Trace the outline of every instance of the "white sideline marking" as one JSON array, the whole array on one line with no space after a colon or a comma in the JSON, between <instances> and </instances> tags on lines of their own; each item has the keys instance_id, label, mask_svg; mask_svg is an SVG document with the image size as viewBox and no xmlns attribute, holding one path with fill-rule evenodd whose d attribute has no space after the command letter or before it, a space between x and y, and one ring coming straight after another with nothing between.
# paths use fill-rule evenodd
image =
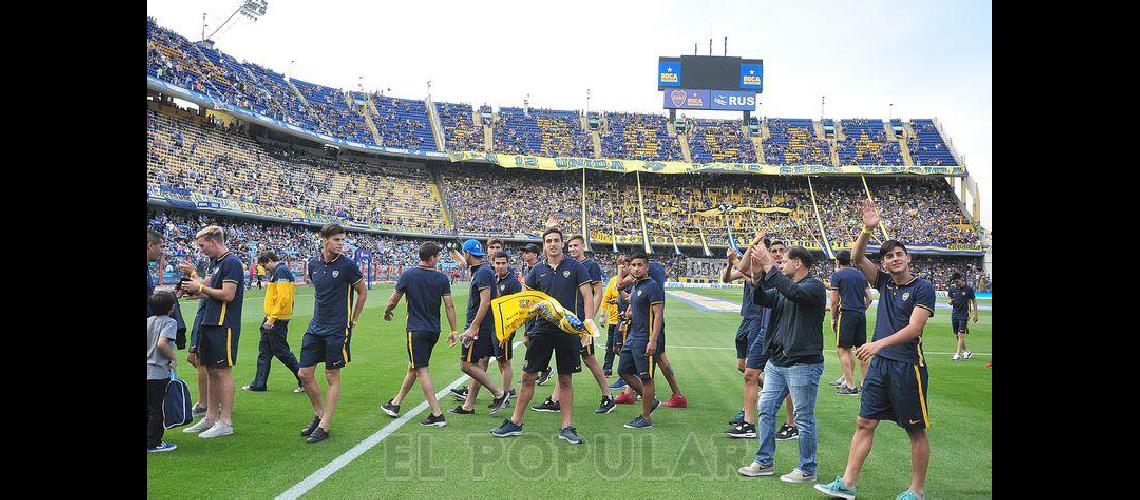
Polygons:
<instances>
[{"instance_id":1,"label":"white sideline marking","mask_svg":"<svg viewBox=\"0 0 1140 500\"><path fill-rule=\"evenodd\" d=\"M378 444L405 424L428 408L428 404L426 400L363 440L358 444L286 491L274 498L278 500L295 499L306 493L352 461ZM460 386L469 379L469 375L463 375L435 394L436 398L440 399L448 395L450 390ZM512 348L516 348L523 342L519 341L514 344Z\"/></svg>"},{"instance_id":2,"label":"white sideline marking","mask_svg":"<svg viewBox=\"0 0 1140 500\"><path fill-rule=\"evenodd\" d=\"M686 346L678 346L668 345L668 349L687 349L710 350L735 350L735 348L721 347ZM924 354L949 355L955 354L952 352L923 351ZM985 353L975 352L976 355L991 356L993 353ZM824 352L836 352L835 350L825 349Z\"/></svg>"}]
</instances>

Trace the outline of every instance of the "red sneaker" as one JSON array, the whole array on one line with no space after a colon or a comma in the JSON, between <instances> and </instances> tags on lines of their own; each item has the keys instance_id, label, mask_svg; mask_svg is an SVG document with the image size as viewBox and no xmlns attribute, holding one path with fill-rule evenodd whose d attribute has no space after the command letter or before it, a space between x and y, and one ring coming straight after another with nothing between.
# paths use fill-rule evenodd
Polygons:
<instances>
[{"instance_id":1,"label":"red sneaker","mask_svg":"<svg viewBox=\"0 0 1140 500\"><path fill-rule=\"evenodd\" d=\"M628 404L630 405L635 404L635 400L630 393L623 392L614 399L614 403L619 405Z\"/></svg>"},{"instance_id":2,"label":"red sneaker","mask_svg":"<svg viewBox=\"0 0 1140 500\"><path fill-rule=\"evenodd\" d=\"M683 395L681 396L674 394L671 399L663 403L663 406L674 408L687 408L687 399Z\"/></svg>"}]
</instances>

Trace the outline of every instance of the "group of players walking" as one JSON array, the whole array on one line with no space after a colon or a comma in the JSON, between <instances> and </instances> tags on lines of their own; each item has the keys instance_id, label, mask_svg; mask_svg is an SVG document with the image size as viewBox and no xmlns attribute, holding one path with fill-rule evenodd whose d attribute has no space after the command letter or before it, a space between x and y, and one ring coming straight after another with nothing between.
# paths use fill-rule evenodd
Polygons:
<instances>
[{"instance_id":1,"label":"group of players walking","mask_svg":"<svg viewBox=\"0 0 1140 500\"><path fill-rule=\"evenodd\" d=\"M407 298L406 344L408 365L400 390L379 409L394 418L416 379L431 410L424 426L447 426L428 368L434 346L439 341L442 305L449 325L448 347L460 344L460 368L471 380L467 387L450 391L460 404L447 413L470 416L482 387L492 393L488 414L495 415L517 398L512 414L490 433L497 437L519 436L536 386L550 377L552 359L557 372L554 393L532 410L562 413L558 437L572 444L584 443L571 421L574 396L572 375L588 367L602 395L596 413L611 413L617 404L641 402L641 413L624 426L633 429L653 428L653 412L663 403L656 398L654 375L659 366L674 394L665 406L687 407L666 356L664 268L643 254L617 257L617 274L604 284L600 266L585 255L582 236L566 239L558 227L548 227L542 235L542 250L530 243L521 252L524 273L516 274L499 240L489 241L485 252L479 240L468 240L450 255L471 270L465 328L459 332L449 279L436 269L443 248L432 242L420 246L419 265L402 273L383 313L388 322L401 299ZM900 498L922 498L929 452L925 431L931 424L926 406L927 374L921 335L925 322L934 315L935 296L932 284L911 274L906 246L892 239L880 244L881 269L865 257L866 246L879 222L879 210L869 201L862 207L864 227L851 252L839 252L837 272L831 278L831 317L843 376L834 382L838 394L862 396L845 474L815 488L831 496L852 498L879 420L893 420L907 432L911 442L913 480ZM730 420L729 438L759 437L760 445L754 462L738 471L745 476L774 476L775 439L798 439L801 458L797 467L780 479L791 483L815 482L817 436L813 409L823 368L823 325L828 288L810 271L815 261L809 252L757 234L742 255L730 249L722 281L744 281L742 321L735 337L738 370L743 373L743 410ZM307 393L315 414L300 433L310 444L326 440L340 391L340 370L351 361L350 340L368 295L359 266L342 253L345 228L330 223L321 229L322 250L308 262L307 278L315 290L314 315L302 340L300 362L293 358L284 339L293 304L292 274L270 251L258 261L272 272L266 300L257 377L245 390L264 390L271 356L277 356L298 378L298 390ZM240 264L224 246L221 229L213 225L198 234L198 246L212 261L204 279L190 270L179 286L182 293L203 298L194 326L189 361L208 370L203 419L185 430L208 438L232 433L233 367L240 331L242 275ZM608 329L605 365L595 357L595 347L541 316L525 323L526 360L517 393L513 386L514 333L498 341L490 301L524 289L543 292L595 329L594 318L600 312ZM951 294L955 332L967 360L971 355L964 343L969 303L978 318L972 289L957 276ZM871 286L878 290L879 300L873 340L867 343L865 310L871 303ZM324 399L314 376L315 364L324 362L328 386ZM783 402L788 404L787 421L776 431L775 415ZM614 357L622 385L606 383ZM494 381L487 371L493 357L503 378ZM853 383L855 358L861 364L862 386ZM616 399L610 391L623 385L625 390Z\"/></svg>"}]
</instances>

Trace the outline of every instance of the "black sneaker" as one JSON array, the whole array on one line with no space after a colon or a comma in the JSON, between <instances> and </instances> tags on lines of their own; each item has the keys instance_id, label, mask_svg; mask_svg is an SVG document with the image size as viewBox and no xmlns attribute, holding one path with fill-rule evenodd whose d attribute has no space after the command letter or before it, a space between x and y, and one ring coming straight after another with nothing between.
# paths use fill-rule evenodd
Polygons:
<instances>
[{"instance_id":1,"label":"black sneaker","mask_svg":"<svg viewBox=\"0 0 1140 500\"><path fill-rule=\"evenodd\" d=\"M490 409L494 409L495 403L494 399L492 402L488 404L487 408L490 410ZM509 398L505 405L505 407L509 407L511 406ZM515 397L508 392L507 394L511 396L511 397Z\"/></svg>"},{"instance_id":2,"label":"black sneaker","mask_svg":"<svg viewBox=\"0 0 1140 500\"><path fill-rule=\"evenodd\" d=\"M840 378L828 384L834 387L840 387L845 385L845 381L844 377L841 376Z\"/></svg>"},{"instance_id":3,"label":"black sneaker","mask_svg":"<svg viewBox=\"0 0 1140 500\"><path fill-rule=\"evenodd\" d=\"M560 403L557 401L553 401L551 397L548 397L542 404L538 406L532 407L532 410L540 412L560 412Z\"/></svg>"},{"instance_id":4,"label":"black sneaker","mask_svg":"<svg viewBox=\"0 0 1140 500\"><path fill-rule=\"evenodd\" d=\"M725 432L726 436L732 438L756 438L756 430L754 425L746 422L737 425Z\"/></svg>"},{"instance_id":5,"label":"black sneaker","mask_svg":"<svg viewBox=\"0 0 1140 500\"><path fill-rule=\"evenodd\" d=\"M731 426L735 426L740 425L746 422L745 419L745 413L742 411L740 411L731 419L727 422Z\"/></svg>"},{"instance_id":6,"label":"black sneaker","mask_svg":"<svg viewBox=\"0 0 1140 500\"><path fill-rule=\"evenodd\" d=\"M645 417L638 415L635 419L628 423L624 424L624 428L637 429L647 429L653 427L652 422L643 418Z\"/></svg>"},{"instance_id":7,"label":"black sneaker","mask_svg":"<svg viewBox=\"0 0 1140 500\"><path fill-rule=\"evenodd\" d=\"M509 394L511 398L517 398L517 394L515 389L511 389L507 391Z\"/></svg>"},{"instance_id":8,"label":"black sneaker","mask_svg":"<svg viewBox=\"0 0 1140 500\"><path fill-rule=\"evenodd\" d=\"M461 388L456 388L450 389L451 395L452 393L453 398L459 401L465 401L469 389L465 386Z\"/></svg>"},{"instance_id":9,"label":"black sneaker","mask_svg":"<svg viewBox=\"0 0 1140 500\"><path fill-rule=\"evenodd\" d=\"M576 429L572 426L565 428L561 430L559 434L559 438L565 440L571 444L577 445L585 441L576 433Z\"/></svg>"},{"instance_id":10,"label":"black sneaker","mask_svg":"<svg viewBox=\"0 0 1140 500\"><path fill-rule=\"evenodd\" d=\"M860 394L860 388L849 388L845 386L841 386L836 393L840 395L856 395L856 396Z\"/></svg>"},{"instance_id":11,"label":"black sneaker","mask_svg":"<svg viewBox=\"0 0 1140 500\"><path fill-rule=\"evenodd\" d=\"M300 435L304 437L310 436L319 425L321 418L320 416L314 416L308 425L301 430Z\"/></svg>"},{"instance_id":12,"label":"black sneaker","mask_svg":"<svg viewBox=\"0 0 1140 500\"><path fill-rule=\"evenodd\" d=\"M651 408L650 412L651 414L661 405L661 401L656 398L654 398Z\"/></svg>"},{"instance_id":13,"label":"black sneaker","mask_svg":"<svg viewBox=\"0 0 1140 500\"><path fill-rule=\"evenodd\" d=\"M314 444L327 439L330 437L330 433L327 431L317 426L308 437L306 441L309 444Z\"/></svg>"},{"instance_id":14,"label":"black sneaker","mask_svg":"<svg viewBox=\"0 0 1140 500\"><path fill-rule=\"evenodd\" d=\"M519 436L523 434L523 428L521 424L514 424L509 418L504 420L503 424L499 427L491 430L490 433L496 437Z\"/></svg>"},{"instance_id":15,"label":"black sneaker","mask_svg":"<svg viewBox=\"0 0 1140 500\"><path fill-rule=\"evenodd\" d=\"M536 385L542 386L548 381L552 373L552 369L548 366L546 369L541 371L537 380Z\"/></svg>"},{"instance_id":16,"label":"black sneaker","mask_svg":"<svg viewBox=\"0 0 1140 500\"><path fill-rule=\"evenodd\" d=\"M447 411L449 413L461 415L471 415L475 414L474 409L468 410L463 409L462 405L461 405L451 409Z\"/></svg>"},{"instance_id":17,"label":"black sneaker","mask_svg":"<svg viewBox=\"0 0 1140 500\"><path fill-rule=\"evenodd\" d=\"M775 435L775 440L784 440L799 439L799 433L797 428L793 426L789 426L786 424L784 424Z\"/></svg>"},{"instance_id":18,"label":"black sneaker","mask_svg":"<svg viewBox=\"0 0 1140 500\"><path fill-rule=\"evenodd\" d=\"M400 405L393 405L391 399L384 404L380 407L381 411L385 413L389 416L394 418L397 417L400 411Z\"/></svg>"},{"instance_id":19,"label":"black sneaker","mask_svg":"<svg viewBox=\"0 0 1140 500\"><path fill-rule=\"evenodd\" d=\"M508 392L503 392L502 396L493 400L491 404L489 414L494 415L499 411L509 405L510 396Z\"/></svg>"},{"instance_id":20,"label":"black sneaker","mask_svg":"<svg viewBox=\"0 0 1140 500\"><path fill-rule=\"evenodd\" d=\"M444 416L442 414L438 415L431 415L420 423L423 426L430 426L445 427L447 424Z\"/></svg>"},{"instance_id":21,"label":"black sneaker","mask_svg":"<svg viewBox=\"0 0 1140 500\"><path fill-rule=\"evenodd\" d=\"M598 408L593 412L600 414L607 414L611 412L616 408L616 404L614 402L614 398L610 395L606 395L601 398L601 402Z\"/></svg>"}]
</instances>

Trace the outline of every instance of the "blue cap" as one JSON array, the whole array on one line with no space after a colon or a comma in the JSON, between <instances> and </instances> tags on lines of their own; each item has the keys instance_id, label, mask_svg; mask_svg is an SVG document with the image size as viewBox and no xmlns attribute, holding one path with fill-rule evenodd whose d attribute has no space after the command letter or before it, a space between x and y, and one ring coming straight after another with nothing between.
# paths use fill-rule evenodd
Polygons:
<instances>
[{"instance_id":1,"label":"blue cap","mask_svg":"<svg viewBox=\"0 0 1140 500\"><path fill-rule=\"evenodd\" d=\"M470 254L476 257L484 257L485 255L481 244L478 240L474 239L468 239L463 243L462 247L462 251Z\"/></svg>"}]
</instances>

